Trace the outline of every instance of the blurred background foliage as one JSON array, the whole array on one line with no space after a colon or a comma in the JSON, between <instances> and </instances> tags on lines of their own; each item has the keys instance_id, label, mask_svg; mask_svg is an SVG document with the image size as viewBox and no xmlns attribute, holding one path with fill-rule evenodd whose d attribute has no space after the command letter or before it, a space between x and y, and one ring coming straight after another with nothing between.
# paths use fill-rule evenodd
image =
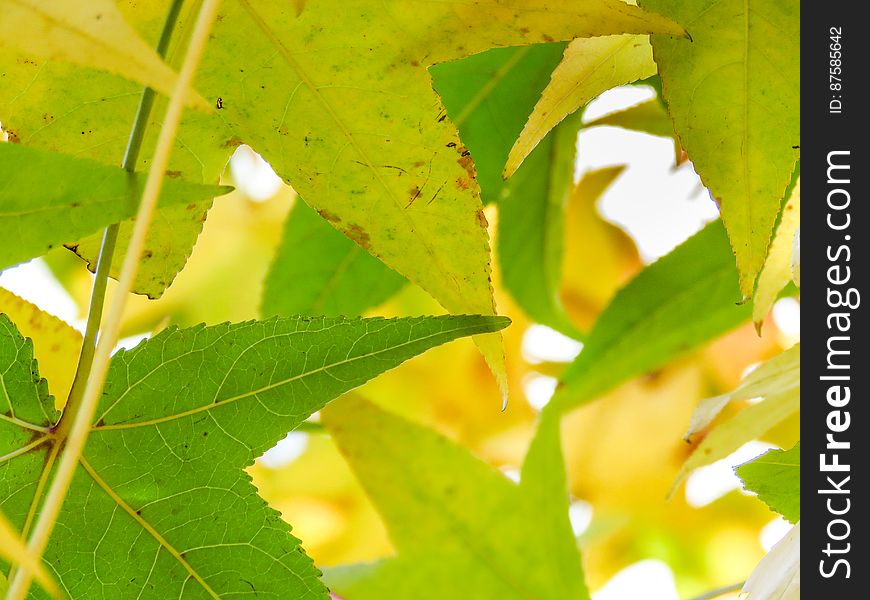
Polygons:
<instances>
[{"instance_id":1,"label":"blurred background foliage","mask_svg":"<svg viewBox=\"0 0 870 600\"><path fill-rule=\"evenodd\" d=\"M796 300L785 299L768 318L760 338L749 323L664 368L629 382L563 419L563 442L572 500L571 518L596 600L630 598L633 590L644 590L646 600L675 600L743 580L786 529L764 506L741 493L730 467L798 437L799 419L795 417L768 434L768 438L718 464L699 470L669 498L668 494L681 465L704 435L683 441L690 415L701 399L733 389L748 368L775 355L796 341ZM563 281L559 297L576 328L587 332L614 293L649 262L663 254L717 214L689 164L674 155L673 139L605 127L581 131L576 177L603 167L629 165L611 174L605 194L574 192L566 207ZM554 390L556 379L583 345L529 320L504 291L496 264L493 282L499 311L514 321L504 334L512 399L506 411L500 413L497 386L478 350L468 338L433 350L363 386L358 392L386 408L443 433L507 475L516 479L540 410ZM132 297L124 322L122 345L130 346L173 323L182 326L259 318L264 280L281 238L285 219L297 198L249 148L241 147L223 180L238 187L231 195L217 199L186 268L160 300ZM320 567L371 560L393 552L383 523L329 437L315 427L309 432L294 432L249 469L255 483L268 502L280 511ZM84 320L92 277L77 256L61 247L42 259L75 304L71 321ZM440 314L444 309L418 288L407 284L395 297L366 314L389 316ZM587 110L587 122L649 100L654 91L633 86L612 91ZM485 208L491 236L498 247L498 210L493 204ZM644 229L631 222L631 216L651 212L659 215ZM720 421L741 410L740 404L726 408Z\"/></svg>"}]
</instances>

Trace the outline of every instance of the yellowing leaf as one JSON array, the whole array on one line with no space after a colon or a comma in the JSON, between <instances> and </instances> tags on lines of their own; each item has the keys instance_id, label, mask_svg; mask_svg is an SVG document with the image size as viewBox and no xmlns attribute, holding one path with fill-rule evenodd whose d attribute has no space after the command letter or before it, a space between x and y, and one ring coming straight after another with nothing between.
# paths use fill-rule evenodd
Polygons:
<instances>
[{"instance_id":1,"label":"yellowing leaf","mask_svg":"<svg viewBox=\"0 0 870 600\"><path fill-rule=\"evenodd\" d=\"M25 543L1 511L0 514L0 556L14 565L22 566L32 573L39 584L54 598L60 598L60 593L55 582L49 575L41 561L35 558L33 554L28 550Z\"/></svg>"},{"instance_id":2,"label":"yellowing leaf","mask_svg":"<svg viewBox=\"0 0 870 600\"><path fill-rule=\"evenodd\" d=\"M796 235L800 220L800 181L799 178L783 211L781 221L774 238L770 245L767 259L759 276L755 296L753 300L753 319L759 332L764 319L780 292L789 282L792 278L793 249L796 242Z\"/></svg>"},{"instance_id":3,"label":"yellowing leaf","mask_svg":"<svg viewBox=\"0 0 870 600\"><path fill-rule=\"evenodd\" d=\"M412 5L395 0L384 3L338 0L309 3L299 17L281 3L244 0L224 3L197 76L197 88L222 108L211 115L187 114L179 132L179 155L187 170L198 170L207 180L221 170L232 150L244 141L256 149L295 190L332 225L395 270L430 293L451 313L495 314L490 286L490 249L472 160L434 90L426 67L498 46L513 46L596 35L655 32L682 36L683 30L671 21L616 0L581 0L566 8L561 0L469 4L428 1ZM123 92L95 85L92 91L75 90L75 96L46 101L46 88L70 87L79 73L9 65L24 82L35 79L34 90L13 90L0 101L0 110L15 109L7 119L21 140L42 137L43 115L63 115L65 134L78 150L123 153L118 139L125 136L135 105ZM499 335L477 340L500 382L504 380L504 362ZM145 20L156 11L152 1L130 8L130 18ZM87 142L74 140L85 130ZM57 136L60 117L51 126Z\"/></svg>"},{"instance_id":4,"label":"yellowing leaf","mask_svg":"<svg viewBox=\"0 0 870 600\"><path fill-rule=\"evenodd\" d=\"M566 117L608 89L656 74L656 67L648 37L643 35L616 35L610 36L573 40L566 49L562 61L554 71L551 80L529 118L522 132L512 148L504 171L506 177L511 176L547 133Z\"/></svg>"},{"instance_id":5,"label":"yellowing leaf","mask_svg":"<svg viewBox=\"0 0 870 600\"><path fill-rule=\"evenodd\" d=\"M59 409L66 401L75 373L75 369L82 343L81 334L59 318L49 314L5 289L0 288L0 313L6 314L17 326L23 336L33 339L34 355L38 362L40 373L49 380L49 390L55 398L55 404Z\"/></svg>"},{"instance_id":6,"label":"yellowing leaf","mask_svg":"<svg viewBox=\"0 0 870 600\"><path fill-rule=\"evenodd\" d=\"M701 178L719 204L740 273L740 286L743 297L750 297L766 256L774 225L799 154L800 138L799 2L792 0L643 0L642 6L662 13L685 25L693 40L652 36L651 40L662 81L663 91L677 134Z\"/></svg>"},{"instance_id":7,"label":"yellowing leaf","mask_svg":"<svg viewBox=\"0 0 870 600\"><path fill-rule=\"evenodd\" d=\"M757 368L730 394L705 400L693 415L688 436L707 426L728 402L763 397L760 401L745 408L734 417L712 429L704 438L684 464L674 484L674 490L692 470L726 457L746 443L756 439L800 410L800 345L798 344Z\"/></svg>"},{"instance_id":8,"label":"yellowing leaf","mask_svg":"<svg viewBox=\"0 0 870 600\"><path fill-rule=\"evenodd\" d=\"M800 388L800 343L796 345L754 369L734 390L726 394L706 399L701 403L692 416L686 437L687 438L707 427L728 403L787 392Z\"/></svg>"},{"instance_id":9,"label":"yellowing leaf","mask_svg":"<svg viewBox=\"0 0 870 600\"><path fill-rule=\"evenodd\" d=\"M66 61L79 65L103 70L132 80L167 95L171 94L177 75L125 20L112 0L0 0L0 46L45 59ZM205 108L209 105L194 92L188 100L189 105Z\"/></svg>"}]
</instances>

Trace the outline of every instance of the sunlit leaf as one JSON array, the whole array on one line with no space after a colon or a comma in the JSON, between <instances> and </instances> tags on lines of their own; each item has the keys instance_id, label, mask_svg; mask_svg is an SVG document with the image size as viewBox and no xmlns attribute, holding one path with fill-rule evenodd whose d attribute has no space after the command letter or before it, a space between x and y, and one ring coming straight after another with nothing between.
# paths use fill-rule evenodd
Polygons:
<instances>
[{"instance_id":1,"label":"sunlit leaf","mask_svg":"<svg viewBox=\"0 0 870 600\"><path fill-rule=\"evenodd\" d=\"M705 400L693 415L688 436L709 425L726 404L732 401L747 400L760 397L761 401L749 405L732 418L715 426L709 431L684 464L674 484L674 488L693 470L726 457L746 443L756 439L800 410L800 345L798 344L757 368L731 393Z\"/></svg>"},{"instance_id":2,"label":"sunlit leaf","mask_svg":"<svg viewBox=\"0 0 870 600\"><path fill-rule=\"evenodd\" d=\"M740 324L749 318L749 307L734 304L739 300L736 271L721 221L710 224L672 252L649 266L616 295L597 321L577 359L565 371L553 402L564 410L584 404L628 379L661 366Z\"/></svg>"},{"instance_id":3,"label":"sunlit leaf","mask_svg":"<svg viewBox=\"0 0 870 600\"><path fill-rule=\"evenodd\" d=\"M800 442L788 450L772 450L736 468L736 472L743 482L745 489L756 493L759 499L790 522L797 523L800 519Z\"/></svg>"},{"instance_id":4,"label":"sunlit leaf","mask_svg":"<svg viewBox=\"0 0 870 600\"><path fill-rule=\"evenodd\" d=\"M753 399L791 391L800 387L800 343L792 347L759 366L746 376L734 390L722 395L703 400L693 414L685 437L688 438L708 426L728 403Z\"/></svg>"},{"instance_id":5,"label":"sunlit leaf","mask_svg":"<svg viewBox=\"0 0 870 600\"><path fill-rule=\"evenodd\" d=\"M409 12L404 2L326 1L308 4L301 15L281 3L248 0L223 4L195 84L219 108L213 115L190 114L180 128L178 153L186 162L180 172L195 168L209 181L222 168L230 151L244 141L260 152L311 206L351 239L428 292L451 312L493 314L488 240L472 161L434 90L426 67L496 47L628 32L682 35L683 29L667 20L616 0L582 0L568 12L558 0L469 5L425 1ZM15 81L33 81L32 90L14 89L0 101L0 110L26 103L29 109L10 111L8 123L24 140L39 136L44 114L61 115L73 131L88 131L88 147L119 138L128 131L134 101L101 85L59 100L47 98L44 90L73 88L74 72L33 68L29 72L15 64ZM504 356L498 335L476 340L504 389ZM129 8L132 22L145 23L155 8L148 2ZM101 104L97 113L84 106L91 101Z\"/></svg>"},{"instance_id":6,"label":"sunlit leaf","mask_svg":"<svg viewBox=\"0 0 870 600\"><path fill-rule=\"evenodd\" d=\"M0 232L0 239L4 240L0 253L0 268L4 268L43 254L53 247L76 240L135 213L145 179L140 174L130 174L120 168L4 142L0 147ZM180 205L220 195L230 191L228 187L200 185L166 179L161 196L161 205Z\"/></svg>"},{"instance_id":7,"label":"sunlit leaf","mask_svg":"<svg viewBox=\"0 0 870 600\"><path fill-rule=\"evenodd\" d=\"M530 153L551 130L567 116L582 107L602 93L614 87L648 77L657 73L648 37L643 35L619 35L575 40L567 47L562 61L552 74L552 78L530 116L523 130L512 149L504 170L506 176L511 176Z\"/></svg>"},{"instance_id":8,"label":"sunlit leaf","mask_svg":"<svg viewBox=\"0 0 870 600\"><path fill-rule=\"evenodd\" d=\"M800 220L800 180L798 179L784 208L781 220L769 249L768 255L758 279L756 293L753 299L753 320L759 330L763 321L776 299L779 293L792 279L792 262L793 251L796 241L796 235Z\"/></svg>"},{"instance_id":9,"label":"sunlit leaf","mask_svg":"<svg viewBox=\"0 0 870 600\"><path fill-rule=\"evenodd\" d=\"M312 564L277 513L267 507L242 469L330 400L431 347L459 337L497 330L509 323L505 318L463 316L399 319L292 318L166 331L133 349L115 354L91 433L44 558L52 566L70 597L87 597L95 587L112 597L169 598L191 593L214 597L239 594L324 598L328 596ZM38 482L50 470L61 444L47 432L57 421L45 384L36 373L31 346L5 317L0 316L0 372L9 398L0 397L2 413L13 415L0 418L0 455L5 460L0 475L0 506L15 527L22 529L35 505Z\"/></svg>"},{"instance_id":10,"label":"sunlit leaf","mask_svg":"<svg viewBox=\"0 0 870 600\"><path fill-rule=\"evenodd\" d=\"M169 96L175 83L176 74L125 20L112 0L90 0L83 2L72 0L0 0L0 46L45 59L65 61L110 72L152 88ZM203 108L209 105L193 92L188 101L192 105Z\"/></svg>"},{"instance_id":11,"label":"sunlit leaf","mask_svg":"<svg viewBox=\"0 0 870 600\"><path fill-rule=\"evenodd\" d=\"M303 202L298 201L287 219L282 244L278 250L264 285L262 312L264 316L305 314L303 315L339 315L356 316L385 301L407 283L405 279L331 227Z\"/></svg>"},{"instance_id":12,"label":"sunlit leaf","mask_svg":"<svg viewBox=\"0 0 870 600\"><path fill-rule=\"evenodd\" d=\"M49 380L49 390L55 398L56 407L60 408L66 400L75 374L75 369L82 343L82 337L80 333L62 320L49 314L5 289L0 287L0 312L8 316L17 326L21 334L33 341L34 355L39 365L40 373Z\"/></svg>"},{"instance_id":13,"label":"sunlit leaf","mask_svg":"<svg viewBox=\"0 0 870 600\"><path fill-rule=\"evenodd\" d=\"M360 600L390 598L440 599L465 597L543 599L562 597L589 599L579 555L570 524L557 417L545 417L529 452L519 486L442 436L384 411L357 397L345 397L323 412L324 421L386 523L399 555L372 563L330 569L326 579L340 596Z\"/></svg>"},{"instance_id":14,"label":"sunlit leaf","mask_svg":"<svg viewBox=\"0 0 870 600\"><path fill-rule=\"evenodd\" d=\"M667 15L686 26L692 40L652 36L651 40L663 85L664 96L676 131L698 174L719 203L740 272L740 289L745 298L753 295L756 279L764 263L777 215L800 152L800 51L799 3L794 0L762 0L751 2L737 0L642 0L640 5Z\"/></svg>"}]
</instances>

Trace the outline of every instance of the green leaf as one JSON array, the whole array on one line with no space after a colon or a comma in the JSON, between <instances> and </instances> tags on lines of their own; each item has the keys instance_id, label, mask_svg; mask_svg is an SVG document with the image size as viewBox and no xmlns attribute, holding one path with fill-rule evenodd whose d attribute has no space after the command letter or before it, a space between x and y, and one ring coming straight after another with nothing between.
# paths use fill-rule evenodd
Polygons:
<instances>
[{"instance_id":1,"label":"green leaf","mask_svg":"<svg viewBox=\"0 0 870 600\"><path fill-rule=\"evenodd\" d=\"M556 127L550 136L540 143L511 179L512 189L500 203L499 222L499 258L504 285L528 316L577 340L584 337L569 318L561 302L566 206L569 202L594 204L597 199L622 172L624 167L611 167L587 173L575 187L573 182L576 136L582 114L577 113Z\"/></svg>"},{"instance_id":2,"label":"green leaf","mask_svg":"<svg viewBox=\"0 0 870 600\"><path fill-rule=\"evenodd\" d=\"M429 348L463 336L496 331L509 323L502 317L451 316L402 319L289 318L166 331L130 350L118 352L113 358L94 426L44 557L70 598L148 598L249 596L258 597L327 598L317 572L277 512L266 506L243 469L328 401ZM46 430L56 422L44 384L37 376L30 346L5 317L0 317L0 372L9 394L0 421L0 507L19 531L36 502L35 491L44 473L49 473L59 446Z\"/></svg>"},{"instance_id":3,"label":"green leaf","mask_svg":"<svg viewBox=\"0 0 870 600\"><path fill-rule=\"evenodd\" d=\"M498 252L503 284L527 315L576 339L580 334L565 312L558 297L561 276L564 229L564 206L573 185L576 134L579 127L579 115L558 127L556 132L546 138L510 180L505 181L500 174L512 144L522 129L525 115L530 112L560 59L564 44L549 44L529 47L496 49L458 61L437 65L432 70L436 90L440 93L449 114L459 128L461 138L474 159L483 201L499 203L498 236Z\"/></svg>"},{"instance_id":4,"label":"green leaf","mask_svg":"<svg viewBox=\"0 0 870 600\"><path fill-rule=\"evenodd\" d=\"M125 77L169 96L175 84L176 74L125 20L113 0L89 0L85 2L72 2L61 0L0 0L0 46L46 59L66 61L87 67L100 69ZM188 99L190 105L206 109L207 103L194 92Z\"/></svg>"},{"instance_id":5,"label":"green leaf","mask_svg":"<svg viewBox=\"0 0 870 600\"><path fill-rule=\"evenodd\" d=\"M800 21L798 0L642 0L643 7L666 14L686 27L693 40L653 36L651 40L662 81L664 94L677 134L702 180L720 204L720 208L737 261L741 291L746 298L752 296L756 279L763 265L781 203L800 152Z\"/></svg>"},{"instance_id":6,"label":"green leaf","mask_svg":"<svg viewBox=\"0 0 870 600\"><path fill-rule=\"evenodd\" d=\"M551 80L534 109L511 151L504 169L505 176L509 177L548 133L567 116L573 113L604 92L614 87L652 76L657 72L647 35L617 35L585 39L578 39L571 42L565 51L562 61L553 72Z\"/></svg>"},{"instance_id":7,"label":"green leaf","mask_svg":"<svg viewBox=\"0 0 870 600\"><path fill-rule=\"evenodd\" d=\"M459 60L435 65L430 69L435 89L440 95L449 116L458 128L460 137L474 160L482 200L486 203L497 203L517 185L502 177L502 171L512 145L522 130L526 117L530 113L560 60L566 44L552 43L528 46L494 49Z\"/></svg>"},{"instance_id":8,"label":"green leaf","mask_svg":"<svg viewBox=\"0 0 870 600\"><path fill-rule=\"evenodd\" d=\"M584 404L631 378L657 368L737 326L749 318L749 305L736 306L739 297L736 271L722 224L716 220L669 254L649 266L617 294L596 322L580 354L561 377L561 385L552 401L561 410L567 410Z\"/></svg>"},{"instance_id":9,"label":"green leaf","mask_svg":"<svg viewBox=\"0 0 870 600\"><path fill-rule=\"evenodd\" d=\"M560 0L457 5L433 0L416 4L413 11L397 0L373 4L369 1L325 0L307 5L300 16L285 3L247 0L223 3L208 48L197 73L196 88L222 108L212 115L188 114L180 127L176 152L186 163L172 170L202 172L206 182L221 170L234 146L249 142L311 206L351 239L436 298L449 312L495 314L490 283L489 245L473 165L432 86L427 67L497 47L629 32L683 35L683 29L668 20L615 0L578 0L568 11ZM59 144L61 119L76 152L105 142L116 148L113 161L122 154L118 139L126 134L136 101L115 87L91 84L88 90L81 89L79 73L35 66L29 69L4 58L0 71L21 87L1 91L0 110L22 141L44 136L44 115L53 116L52 135ZM499 335L476 340L505 391L504 355ZM154 0L129 7L129 20L148 28L155 12ZM80 131L88 131L86 140L73 141Z\"/></svg>"},{"instance_id":10,"label":"green leaf","mask_svg":"<svg viewBox=\"0 0 870 600\"><path fill-rule=\"evenodd\" d=\"M0 143L0 237L4 241L0 253L0 268L5 268L43 254L53 247L66 242L71 242L134 214L144 185L144 176L90 161L8 143ZM227 193L230 187L200 185L166 179L160 201L162 206L185 204Z\"/></svg>"},{"instance_id":11,"label":"green leaf","mask_svg":"<svg viewBox=\"0 0 870 600\"><path fill-rule=\"evenodd\" d=\"M399 555L372 563L329 569L325 578L338 595L356 600L397 599L442 600L448 598L539 599L565 598L588 599L580 558L568 518L566 479L559 441L559 419L545 418L527 457L520 485L514 484L501 473L434 432L394 416L357 397L347 396L323 411L322 419L384 520Z\"/></svg>"},{"instance_id":12,"label":"green leaf","mask_svg":"<svg viewBox=\"0 0 870 600\"><path fill-rule=\"evenodd\" d=\"M789 450L772 450L748 462L736 467L735 471L743 482L745 489L756 493L760 499L772 510L780 514L791 523L797 523L800 519L800 441Z\"/></svg>"},{"instance_id":13,"label":"green leaf","mask_svg":"<svg viewBox=\"0 0 870 600\"><path fill-rule=\"evenodd\" d=\"M288 217L283 238L264 285L262 312L264 316L315 315L358 315L384 302L405 285L405 279L331 227L303 202L298 201Z\"/></svg>"}]
</instances>

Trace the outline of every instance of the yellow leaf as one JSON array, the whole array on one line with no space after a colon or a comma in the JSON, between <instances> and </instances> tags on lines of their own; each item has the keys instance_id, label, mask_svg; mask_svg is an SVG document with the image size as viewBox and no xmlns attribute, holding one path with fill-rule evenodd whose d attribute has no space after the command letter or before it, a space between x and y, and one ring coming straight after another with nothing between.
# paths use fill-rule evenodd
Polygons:
<instances>
[{"instance_id":1,"label":"yellow leaf","mask_svg":"<svg viewBox=\"0 0 870 600\"><path fill-rule=\"evenodd\" d=\"M48 574L43 564L27 549L26 545L4 515L0 512L0 556L9 561L14 565L20 565L27 569L50 595L55 598L59 598L60 594L55 582Z\"/></svg>"},{"instance_id":2,"label":"yellow leaf","mask_svg":"<svg viewBox=\"0 0 870 600\"><path fill-rule=\"evenodd\" d=\"M75 373L75 366L77 362L82 342L81 334L62 320L43 311L36 306L22 299L5 289L0 288L0 313L7 314L24 336L33 339L35 357L38 362L40 374L47 379L50 391L55 398L56 408L61 408L68 396Z\"/></svg>"},{"instance_id":3,"label":"yellow leaf","mask_svg":"<svg viewBox=\"0 0 870 600\"><path fill-rule=\"evenodd\" d=\"M104 70L150 87L168 96L175 85L176 74L124 19L112 0L0 0L0 47L7 47L25 54L51 60L70 62L81 66ZM187 104L208 110L209 104L193 92Z\"/></svg>"},{"instance_id":4,"label":"yellow leaf","mask_svg":"<svg viewBox=\"0 0 870 600\"><path fill-rule=\"evenodd\" d=\"M518 139L511 150L505 169L505 177L512 175L526 157L549 132L567 116L610 88L654 75L656 70L648 35L616 35L603 37L574 39L566 49L562 61L553 72L551 80L535 107Z\"/></svg>"},{"instance_id":5,"label":"yellow leaf","mask_svg":"<svg viewBox=\"0 0 870 600\"><path fill-rule=\"evenodd\" d=\"M708 433L684 464L672 487L672 493L691 471L726 457L746 443L758 438L800 410L800 345L797 344L756 369L730 394L704 400L693 415L687 436L704 429L729 402L763 397L762 401L750 405L731 419L718 425Z\"/></svg>"},{"instance_id":6,"label":"yellow leaf","mask_svg":"<svg viewBox=\"0 0 870 600\"><path fill-rule=\"evenodd\" d=\"M799 178L783 211L781 221L774 238L769 248L768 255L758 280L753 307L753 319L759 332L764 319L776 299L778 294L788 283L792 278L793 249L796 242L796 235L800 220L800 181Z\"/></svg>"}]
</instances>

